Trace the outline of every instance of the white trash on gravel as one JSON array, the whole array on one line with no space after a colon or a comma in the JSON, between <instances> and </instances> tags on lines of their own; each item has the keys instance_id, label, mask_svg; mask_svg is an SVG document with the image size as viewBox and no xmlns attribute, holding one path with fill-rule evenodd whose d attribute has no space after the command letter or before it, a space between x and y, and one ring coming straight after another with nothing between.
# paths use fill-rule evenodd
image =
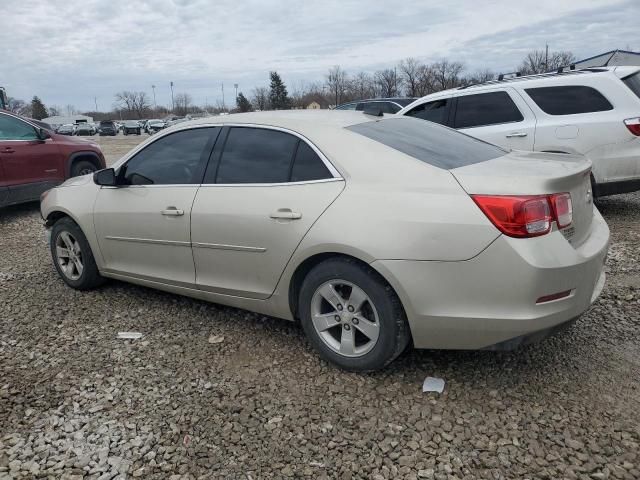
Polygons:
<instances>
[{"instance_id":1,"label":"white trash on gravel","mask_svg":"<svg viewBox=\"0 0 640 480\"><path fill-rule=\"evenodd\" d=\"M433 392L442 393L444 389L445 383L444 379L433 377L426 377L423 383L422 392Z\"/></svg>"},{"instance_id":2,"label":"white trash on gravel","mask_svg":"<svg viewBox=\"0 0 640 480\"><path fill-rule=\"evenodd\" d=\"M218 344L223 342L224 340L224 336L218 335L211 335L208 339L208 343L213 344Z\"/></svg>"},{"instance_id":3,"label":"white trash on gravel","mask_svg":"<svg viewBox=\"0 0 640 480\"><path fill-rule=\"evenodd\" d=\"M133 340L142 338L143 334L139 332L118 332L117 336L118 336L119 339L133 339Z\"/></svg>"}]
</instances>

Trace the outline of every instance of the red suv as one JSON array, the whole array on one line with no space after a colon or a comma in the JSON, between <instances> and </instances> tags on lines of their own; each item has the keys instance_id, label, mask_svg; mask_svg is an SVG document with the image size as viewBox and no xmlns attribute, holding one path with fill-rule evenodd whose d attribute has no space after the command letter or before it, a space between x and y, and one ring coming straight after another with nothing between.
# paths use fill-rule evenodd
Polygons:
<instances>
[{"instance_id":1,"label":"red suv","mask_svg":"<svg viewBox=\"0 0 640 480\"><path fill-rule=\"evenodd\" d=\"M71 177L87 174L106 167L104 156L98 145L90 140L56 134L42 123L0 110L0 207L39 199L40 194Z\"/></svg>"}]
</instances>

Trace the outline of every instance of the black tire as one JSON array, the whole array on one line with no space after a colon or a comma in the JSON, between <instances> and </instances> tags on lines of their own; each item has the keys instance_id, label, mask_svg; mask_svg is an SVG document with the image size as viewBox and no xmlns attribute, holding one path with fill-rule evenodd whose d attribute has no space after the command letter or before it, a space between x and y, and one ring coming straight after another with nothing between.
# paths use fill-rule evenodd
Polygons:
<instances>
[{"instance_id":1,"label":"black tire","mask_svg":"<svg viewBox=\"0 0 640 480\"><path fill-rule=\"evenodd\" d=\"M71 170L71 176L74 177L87 174L92 173L99 169L91 162L87 160L80 160L73 163Z\"/></svg>"},{"instance_id":2,"label":"black tire","mask_svg":"<svg viewBox=\"0 0 640 480\"><path fill-rule=\"evenodd\" d=\"M309 341L322 358L348 371L361 372L375 371L384 368L400 355L407 347L411 338L405 312L397 295L388 283L376 272L371 268L353 259L337 257L325 261L317 265L307 274L300 289L298 310L302 326ZM379 336L372 349L360 356L348 357L340 354L328 346L314 327L311 319L312 311L312 301L317 289L329 281L338 279L349 282L363 290L373 303L378 314L379 326Z\"/></svg>"},{"instance_id":3,"label":"black tire","mask_svg":"<svg viewBox=\"0 0 640 480\"><path fill-rule=\"evenodd\" d=\"M86 238L79 226L70 217L63 217L54 224L51 231L50 249L54 265L59 275L67 285L75 289L82 290L87 290L95 288L103 284L105 280L99 273L93 254ZM68 233L76 240L80 247L79 255L83 265L83 270L78 279L71 279L63 270L58 259L56 251L56 244L60 235L65 232Z\"/></svg>"}]
</instances>

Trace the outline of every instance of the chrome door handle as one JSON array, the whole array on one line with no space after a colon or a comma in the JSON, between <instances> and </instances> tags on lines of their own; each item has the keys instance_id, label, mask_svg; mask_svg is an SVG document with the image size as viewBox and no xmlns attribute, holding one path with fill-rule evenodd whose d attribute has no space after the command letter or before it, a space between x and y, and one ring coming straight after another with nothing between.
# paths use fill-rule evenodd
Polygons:
<instances>
[{"instance_id":1,"label":"chrome door handle","mask_svg":"<svg viewBox=\"0 0 640 480\"><path fill-rule=\"evenodd\" d=\"M178 209L175 207L167 207L167 209L163 210L161 213L166 216L180 216L184 215L184 210Z\"/></svg>"},{"instance_id":2,"label":"chrome door handle","mask_svg":"<svg viewBox=\"0 0 640 480\"><path fill-rule=\"evenodd\" d=\"M11 149L13 148L7 147L3 150L3 153L15 153L15 150Z\"/></svg>"},{"instance_id":3,"label":"chrome door handle","mask_svg":"<svg viewBox=\"0 0 640 480\"><path fill-rule=\"evenodd\" d=\"M506 138L523 137L527 137L525 136L529 135L525 132L514 132L512 133L508 134L507 133Z\"/></svg>"},{"instance_id":4,"label":"chrome door handle","mask_svg":"<svg viewBox=\"0 0 640 480\"><path fill-rule=\"evenodd\" d=\"M302 213L294 212L287 208L283 208L276 211L270 214L270 218L275 219L285 219L294 220L302 218Z\"/></svg>"}]
</instances>

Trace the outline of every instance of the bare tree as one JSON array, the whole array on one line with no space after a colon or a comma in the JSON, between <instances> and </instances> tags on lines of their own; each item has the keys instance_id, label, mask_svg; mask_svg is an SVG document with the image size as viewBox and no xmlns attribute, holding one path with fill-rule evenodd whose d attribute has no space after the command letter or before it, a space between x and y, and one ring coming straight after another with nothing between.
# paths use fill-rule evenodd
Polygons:
<instances>
[{"instance_id":1,"label":"bare tree","mask_svg":"<svg viewBox=\"0 0 640 480\"><path fill-rule=\"evenodd\" d=\"M357 99L359 100L374 97L375 93L374 82L371 76L365 72L358 72L349 83L349 95L351 99Z\"/></svg>"},{"instance_id":2,"label":"bare tree","mask_svg":"<svg viewBox=\"0 0 640 480\"><path fill-rule=\"evenodd\" d=\"M549 52L547 56L546 50L534 50L529 52L517 69L517 71L525 75L532 74L537 74L555 70L563 66L567 66L574 62L576 59L572 52L568 51Z\"/></svg>"},{"instance_id":3,"label":"bare tree","mask_svg":"<svg viewBox=\"0 0 640 480\"><path fill-rule=\"evenodd\" d=\"M31 106L25 102L25 101L11 97L9 97L7 106L9 111L20 114L25 116L29 116L26 111Z\"/></svg>"},{"instance_id":4,"label":"bare tree","mask_svg":"<svg viewBox=\"0 0 640 480\"><path fill-rule=\"evenodd\" d=\"M48 107L49 115L50 116L58 116L61 114L62 108L58 106L54 105Z\"/></svg>"},{"instance_id":5,"label":"bare tree","mask_svg":"<svg viewBox=\"0 0 640 480\"><path fill-rule=\"evenodd\" d=\"M460 75L464 68L464 65L460 62L451 62L446 59L444 59L439 62L436 62L430 66L433 72L435 81L435 87L439 90L444 90L456 87L460 85Z\"/></svg>"},{"instance_id":6,"label":"bare tree","mask_svg":"<svg viewBox=\"0 0 640 480\"><path fill-rule=\"evenodd\" d=\"M406 95L410 97L415 97L419 96L420 84L421 77L425 69L425 65L421 64L416 58L406 58L400 62L399 67L401 80L405 88Z\"/></svg>"},{"instance_id":7,"label":"bare tree","mask_svg":"<svg viewBox=\"0 0 640 480\"><path fill-rule=\"evenodd\" d=\"M374 75L375 83L378 93L381 97L393 97L397 95L397 85L398 81L395 69L385 69L377 71Z\"/></svg>"},{"instance_id":8,"label":"bare tree","mask_svg":"<svg viewBox=\"0 0 640 480\"><path fill-rule=\"evenodd\" d=\"M269 90L265 87L258 87L254 88L252 96L252 102L255 109L259 111L267 110L269 105L268 98L269 100Z\"/></svg>"},{"instance_id":9,"label":"bare tree","mask_svg":"<svg viewBox=\"0 0 640 480\"><path fill-rule=\"evenodd\" d=\"M183 116L187 114L192 106L193 101L191 95L184 93L177 93L174 98L174 104L175 106L174 110L177 115Z\"/></svg>"},{"instance_id":10,"label":"bare tree","mask_svg":"<svg viewBox=\"0 0 640 480\"><path fill-rule=\"evenodd\" d=\"M464 77L460 82L465 85L470 85L483 83L492 80L494 80L496 76L495 73L488 69L482 69L484 70L479 70L468 76Z\"/></svg>"},{"instance_id":11,"label":"bare tree","mask_svg":"<svg viewBox=\"0 0 640 480\"><path fill-rule=\"evenodd\" d=\"M78 114L78 111L74 105L69 104L65 106L65 109L67 116L72 116Z\"/></svg>"},{"instance_id":12,"label":"bare tree","mask_svg":"<svg viewBox=\"0 0 640 480\"><path fill-rule=\"evenodd\" d=\"M335 101L334 105L338 105L342 102L348 83L347 73L341 69L338 64L330 69L326 77L326 84L333 101Z\"/></svg>"},{"instance_id":13,"label":"bare tree","mask_svg":"<svg viewBox=\"0 0 640 480\"><path fill-rule=\"evenodd\" d=\"M146 93L140 91L136 92L132 91L123 91L115 94L116 104L119 108L125 111L125 115L129 116L134 115L138 118L144 117L146 111L151 107L151 103Z\"/></svg>"}]
</instances>

